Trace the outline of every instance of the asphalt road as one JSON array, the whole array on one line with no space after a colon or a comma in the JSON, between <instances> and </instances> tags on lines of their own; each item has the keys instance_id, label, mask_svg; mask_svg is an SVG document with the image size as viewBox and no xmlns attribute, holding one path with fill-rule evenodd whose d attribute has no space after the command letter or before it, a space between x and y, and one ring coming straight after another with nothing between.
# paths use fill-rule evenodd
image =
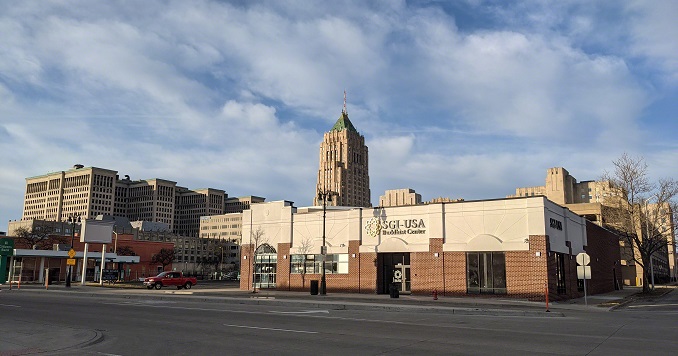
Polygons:
<instances>
[{"instance_id":1,"label":"asphalt road","mask_svg":"<svg viewBox=\"0 0 678 356\"><path fill-rule=\"evenodd\" d=\"M0 293L0 330L15 332L12 340L0 338L0 342L16 343L15 347L0 347L0 354L27 354L45 352L60 355L302 355L312 354L339 355L423 354L560 355L673 355L678 348L678 304L673 304L678 295L675 291L660 300L652 301L654 307L636 307L637 303L613 312L571 311L566 316L553 318L516 316L458 315L389 311L312 309L296 307L235 304L222 301L198 302L179 296L161 300L153 298L128 299L103 295L96 296L43 293Z\"/></svg>"}]
</instances>

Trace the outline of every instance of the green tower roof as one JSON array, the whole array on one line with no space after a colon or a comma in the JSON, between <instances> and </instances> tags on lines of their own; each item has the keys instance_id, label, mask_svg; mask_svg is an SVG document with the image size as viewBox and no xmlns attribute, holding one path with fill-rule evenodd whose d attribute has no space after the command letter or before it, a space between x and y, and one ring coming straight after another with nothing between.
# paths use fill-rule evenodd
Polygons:
<instances>
[{"instance_id":1,"label":"green tower roof","mask_svg":"<svg viewBox=\"0 0 678 356\"><path fill-rule=\"evenodd\" d=\"M352 123L349 119L347 113L343 110L341 115L334 125L330 131L341 131L346 130L358 133L358 132L355 128Z\"/></svg>"}]
</instances>

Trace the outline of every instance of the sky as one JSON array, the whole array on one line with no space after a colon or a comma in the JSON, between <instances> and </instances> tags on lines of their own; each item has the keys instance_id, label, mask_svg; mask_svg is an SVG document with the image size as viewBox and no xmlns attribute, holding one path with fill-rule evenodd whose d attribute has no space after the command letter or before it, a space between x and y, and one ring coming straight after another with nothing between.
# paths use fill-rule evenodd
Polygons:
<instances>
[{"instance_id":1,"label":"sky","mask_svg":"<svg viewBox=\"0 0 678 356\"><path fill-rule=\"evenodd\" d=\"M481 0L437 1L218 1L214 0L110 1L0 1L0 220L18 220L22 215L25 178L70 169L74 163L115 170L134 179L163 178L187 188L221 188L230 196L260 195L269 201L290 200L300 207L313 204L322 137L340 116L346 90L348 115L369 146L371 201L375 206L386 189L412 188L426 201L440 196L470 200L503 198L519 187L543 185L548 167L564 167L579 181L599 179L623 153L646 159L652 178L678 177L678 21L678 0L485 1Z\"/></svg>"}]
</instances>

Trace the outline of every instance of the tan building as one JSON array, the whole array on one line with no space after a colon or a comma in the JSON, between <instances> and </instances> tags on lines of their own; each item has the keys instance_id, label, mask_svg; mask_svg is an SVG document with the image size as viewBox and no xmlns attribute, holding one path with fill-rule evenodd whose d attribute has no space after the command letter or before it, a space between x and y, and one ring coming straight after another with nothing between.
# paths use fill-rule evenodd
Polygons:
<instances>
[{"instance_id":1,"label":"tan building","mask_svg":"<svg viewBox=\"0 0 678 356\"><path fill-rule=\"evenodd\" d=\"M264 202L266 198L255 196L245 196L243 197L236 197L226 198L225 203L224 214L236 213L240 213L244 210L249 209L251 204Z\"/></svg>"},{"instance_id":2,"label":"tan building","mask_svg":"<svg viewBox=\"0 0 678 356\"><path fill-rule=\"evenodd\" d=\"M205 216L201 217L200 222L200 237L205 238L228 240L234 241L238 246L241 242L242 236L242 213L232 213L228 214Z\"/></svg>"},{"instance_id":3,"label":"tan building","mask_svg":"<svg viewBox=\"0 0 678 356\"><path fill-rule=\"evenodd\" d=\"M554 167L547 170L544 186L517 188L515 195L508 196L508 198L520 197L543 196L556 203L569 209L573 212L603 227L614 225L611 203L612 197L622 194L611 186L610 182L604 181L587 181L579 182L565 169L561 167ZM676 280L676 260L673 227L671 220L667 218L667 223L671 225L666 235L670 242L668 249L653 255L653 266L655 278L659 279L668 278ZM621 257L621 270L623 277L623 283L627 285L643 285L643 271L641 266L636 264L633 258L633 249L620 240Z\"/></svg>"},{"instance_id":4,"label":"tan building","mask_svg":"<svg viewBox=\"0 0 678 356\"><path fill-rule=\"evenodd\" d=\"M336 207L327 210L326 223L331 227L323 239L323 209L318 207L295 207L289 202L280 201L257 204L243 214L245 220L253 223L243 225L243 235L258 234L259 241L243 242L241 260L240 289L273 288L280 290L312 291L311 282L320 280L324 270L329 292L388 293L393 286L403 293L430 295L434 290L441 295L454 296L483 294L507 296L519 299L544 300L547 285L550 301L581 297L584 293L577 281L575 256L586 247L591 257L591 279L587 281L589 294L611 292L619 282L618 260L617 236L543 197L525 198L428 204L410 206L366 208Z\"/></svg>"},{"instance_id":5,"label":"tan building","mask_svg":"<svg viewBox=\"0 0 678 356\"><path fill-rule=\"evenodd\" d=\"M359 134L349 119L346 108L346 102L344 97L344 107L340 117L330 131L325 133L320 147L319 162L319 169L317 179L316 193L313 205L318 206L323 205L322 200L316 195L320 192L335 192L327 205L338 206L371 207L368 161L368 150L363 136Z\"/></svg>"},{"instance_id":6,"label":"tan building","mask_svg":"<svg viewBox=\"0 0 678 356\"><path fill-rule=\"evenodd\" d=\"M84 218L94 217L100 214L107 215L113 215L115 193L116 171L93 167L85 167L81 165L75 165L72 169L65 171L50 173L44 175L26 178L26 187L22 217L22 220L39 220L62 221L67 219L69 215L79 214Z\"/></svg>"},{"instance_id":7,"label":"tan building","mask_svg":"<svg viewBox=\"0 0 678 356\"><path fill-rule=\"evenodd\" d=\"M227 194L222 190L210 188L194 190L178 186L176 182L160 179L131 180L128 176L120 180L117 171L94 167L86 167L76 164L72 169L33 177L26 178L26 189L23 212L21 220L35 220L66 221L70 215L78 215L82 218L93 218L99 215L106 215L124 217L132 221L146 221L164 223L171 227L176 234L198 236L201 216L224 214L225 204Z\"/></svg>"},{"instance_id":8,"label":"tan building","mask_svg":"<svg viewBox=\"0 0 678 356\"><path fill-rule=\"evenodd\" d=\"M240 246L242 239L242 211L250 209L251 204L262 203L266 198L254 196L246 196L237 198L226 198L226 207L227 213L219 215L202 216L200 219L200 237L205 238L221 239L233 241Z\"/></svg>"},{"instance_id":9,"label":"tan building","mask_svg":"<svg viewBox=\"0 0 678 356\"><path fill-rule=\"evenodd\" d=\"M224 205L227 194L222 190L209 188L193 190L182 187L177 187L177 192L175 196L175 221L173 230L176 234L190 236L198 236L200 225L200 216L219 215L224 213Z\"/></svg>"},{"instance_id":10,"label":"tan building","mask_svg":"<svg viewBox=\"0 0 678 356\"><path fill-rule=\"evenodd\" d=\"M383 196L380 196L379 205L381 207L406 206L407 205L417 205L422 204L422 199L420 194L416 193L413 189L406 188L404 189L387 190Z\"/></svg>"}]
</instances>

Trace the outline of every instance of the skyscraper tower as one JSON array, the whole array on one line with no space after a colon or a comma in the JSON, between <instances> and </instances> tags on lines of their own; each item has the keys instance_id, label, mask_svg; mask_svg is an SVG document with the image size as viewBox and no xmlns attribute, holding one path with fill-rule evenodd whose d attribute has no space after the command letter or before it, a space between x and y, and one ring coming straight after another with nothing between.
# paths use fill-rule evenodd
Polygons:
<instances>
[{"instance_id":1,"label":"skyscraper tower","mask_svg":"<svg viewBox=\"0 0 678 356\"><path fill-rule=\"evenodd\" d=\"M314 205L318 206L322 205L322 199L319 198L317 193L326 192L333 192L330 202L328 197L328 205L339 206L371 207L370 196L368 161L368 149L364 141L364 137L360 135L349 119L346 107L346 92L344 92L344 103L342 113L330 131L325 133L320 147L319 162L319 168L317 180L316 195L314 199Z\"/></svg>"}]
</instances>

